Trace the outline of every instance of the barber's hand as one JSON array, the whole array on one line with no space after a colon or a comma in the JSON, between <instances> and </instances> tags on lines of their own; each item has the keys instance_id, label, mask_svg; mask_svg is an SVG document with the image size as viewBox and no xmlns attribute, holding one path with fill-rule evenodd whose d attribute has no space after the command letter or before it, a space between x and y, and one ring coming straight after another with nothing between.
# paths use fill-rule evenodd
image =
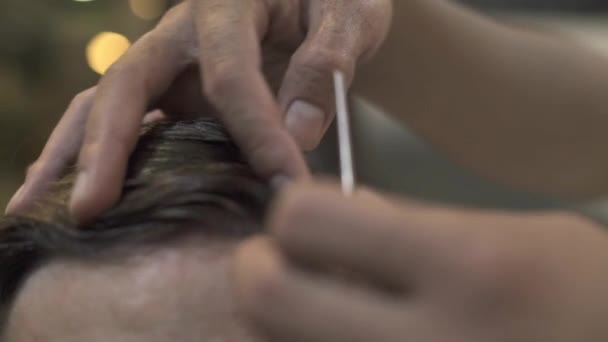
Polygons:
<instances>
[{"instance_id":1,"label":"barber's hand","mask_svg":"<svg viewBox=\"0 0 608 342\"><path fill-rule=\"evenodd\" d=\"M290 188L281 196L270 215L270 238L257 238L244 244L237 254L235 268L237 293L245 313L275 341L349 342L360 341L475 342L587 342L608 341L608 234L590 221L572 214L555 212L525 214L426 207L418 204L391 202L363 193L351 199L345 198L334 188L307 185Z\"/></svg>"},{"instance_id":2,"label":"barber's hand","mask_svg":"<svg viewBox=\"0 0 608 342\"><path fill-rule=\"evenodd\" d=\"M29 170L25 183L10 203L7 212L16 213L32 204L78 155L79 172L71 203L71 211L77 220L86 221L112 206L119 199L129 156L136 143L142 118L149 109L160 108L171 114L207 112L205 98L216 108L217 114L260 176L296 178L307 175L308 171L300 151L315 148L334 117L331 70L340 69L352 81L357 63L373 54L383 41L390 25L391 15L391 0L189 0L171 10L156 28L141 38L104 76L97 87L77 96L53 133L40 157Z\"/></svg>"}]
</instances>

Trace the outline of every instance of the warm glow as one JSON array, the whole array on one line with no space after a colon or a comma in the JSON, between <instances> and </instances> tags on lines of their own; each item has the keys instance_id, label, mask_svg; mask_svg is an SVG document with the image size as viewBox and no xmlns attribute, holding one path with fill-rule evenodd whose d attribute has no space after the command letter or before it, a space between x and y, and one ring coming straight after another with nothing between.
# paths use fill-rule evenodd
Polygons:
<instances>
[{"instance_id":1,"label":"warm glow","mask_svg":"<svg viewBox=\"0 0 608 342\"><path fill-rule=\"evenodd\" d=\"M90 67L96 72L103 75L109 67L125 53L130 46L129 40L125 37L117 33L109 32L102 32L95 36L89 43L86 49L87 60Z\"/></svg>"},{"instance_id":2,"label":"warm glow","mask_svg":"<svg viewBox=\"0 0 608 342\"><path fill-rule=\"evenodd\" d=\"M166 0L129 0L129 4L133 13L137 16L143 19L150 20L155 19L161 16L164 12L166 8Z\"/></svg>"}]
</instances>

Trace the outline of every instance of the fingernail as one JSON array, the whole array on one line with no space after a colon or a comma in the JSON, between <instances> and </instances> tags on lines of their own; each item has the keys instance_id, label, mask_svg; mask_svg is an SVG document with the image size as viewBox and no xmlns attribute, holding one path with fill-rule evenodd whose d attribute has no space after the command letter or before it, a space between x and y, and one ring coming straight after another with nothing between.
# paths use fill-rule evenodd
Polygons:
<instances>
[{"instance_id":1,"label":"fingernail","mask_svg":"<svg viewBox=\"0 0 608 342\"><path fill-rule=\"evenodd\" d=\"M287 113L285 120L285 124L288 130L294 137L303 150L309 151L315 148L321 140L326 117L324 112L320 108L305 101L298 100L291 105Z\"/></svg>"},{"instance_id":2,"label":"fingernail","mask_svg":"<svg viewBox=\"0 0 608 342\"><path fill-rule=\"evenodd\" d=\"M288 186L292 181L290 177L283 175L277 175L273 177L272 178L270 182L271 187L276 191L280 190L286 186Z\"/></svg>"},{"instance_id":3,"label":"fingernail","mask_svg":"<svg viewBox=\"0 0 608 342\"><path fill-rule=\"evenodd\" d=\"M14 212L18 207L22 199L23 189L24 191L24 186L22 185L13 196L10 200L5 210L4 214L6 215Z\"/></svg>"}]
</instances>

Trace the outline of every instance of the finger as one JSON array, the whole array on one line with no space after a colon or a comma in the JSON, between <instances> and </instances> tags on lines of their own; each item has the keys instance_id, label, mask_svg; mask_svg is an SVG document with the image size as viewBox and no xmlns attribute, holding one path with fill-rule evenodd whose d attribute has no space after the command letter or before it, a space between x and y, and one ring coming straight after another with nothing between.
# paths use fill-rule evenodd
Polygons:
<instances>
[{"instance_id":1,"label":"finger","mask_svg":"<svg viewBox=\"0 0 608 342\"><path fill-rule=\"evenodd\" d=\"M397 299L383 296L371 291L366 291L355 286L348 286L336 281L321 278L296 270L288 265L270 240L258 238L245 243L238 251L235 261L235 280L237 295L244 310L254 322L273 338L280 341L330 341L334 342L375 341L401 341L406 336L404 327L411 318L409 313L404 306L397 312L397 305L403 305Z\"/></svg>"},{"instance_id":2,"label":"finger","mask_svg":"<svg viewBox=\"0 0 608 342\"><path fill-rule=\"evenodd\" d=\"M282 108L286 110L285 125L303 150L312 150L318 145L335 115L335 101L332 75L334 70L342 71L345 75L348 85L352 82L355 68L360 58L374 50L383 37L387 24L382 22L373 22L375 17L380 18L379 10L384 7L376 6L377 1L347 1L329 2L319 1L312 4L309 10L310 23L306 40L293 56L279 93L279 97Z\"/></svg>"},{"instance_id":3,"label":"finger","mask_svg":"<svg viewBox=\"0 0 608 342\"><path fill-rule=\"evenodd\" d=\"M51 135L40 156L28 169L25 182L11 200L6 209L6 214L16 214L26 210L47 191L51 183L57 180L62 176L66 169L76 158L82 143L86 123L95 95L95 87L81 93L74 98Z\"/></svg>"},{"instance_id":4,"label":"finger","mask_svg":"<svg viewBox=\"0 0 608 342\"><path fill-rule=\"evenodd\" d=\"M137 141L142 118L149 104L159 97L169 86L175 77L188 64L183 41L167 35L162 24L158 28L152 31L137 42L118 62L113 65L100 82L88 122L84 143L78 162L79 170L70 205L71 213L78 222L86 222L114 204L120 196L128 159ZM178 35L180 30L168 31L173 35ZM183 6L178 10L187 8Z\"/></svg>"},{"instance_id":5,"label":"finger","mask_svg":"<svg viewBox=\"0 0 608 342\"><path fill-rule=\"evenodd\" d=\"M235 141L244 152L258 174L265 177L284 176L294 178L308 175L308 171L302 155L294 140L282 126L280 111L261 71L261 62L260 41L266 29L267 19L266 9L260 1L228 0L210 0L197 2L197 23L200 45L203 52L201 62L205 93L213 105L218 109L220 117Z\"/></svg>"},{"instance_id":6,"label":"finger","mask_svg":"<svg viewBox=\"0 0 608 342\"><path fill-rule=\"evenodd\" d=\"M405 291L417 282L423 268L433 268L433 254L437 252L435 242L436 228L418 220L409 218L407 210L416 211L415 207L398 207L393 203L365 194L358 194L353 198L345 198L334 186L322 186L310 184L291 185L280 194L269 215L268 227L275 235L281 248L289 255L304 262L323 266L330 264L362 275L378 284Z\"/></svg>"}]
</instances>

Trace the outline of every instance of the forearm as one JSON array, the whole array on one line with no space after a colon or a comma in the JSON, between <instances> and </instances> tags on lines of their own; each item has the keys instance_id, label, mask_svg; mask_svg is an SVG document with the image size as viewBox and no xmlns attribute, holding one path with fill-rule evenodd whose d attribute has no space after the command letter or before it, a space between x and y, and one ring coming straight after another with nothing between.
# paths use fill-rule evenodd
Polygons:
<instances>
[{"instance_id":1,"label":"forearm","mask_svg":"<svg viewBox=\"0 0 608 342\"><path fill-rule=\"evenodd\" d=\"M377 58L359 71L355 89L372 101L382 106L452 158L493 179L529 189L569 196L588 196L608 193L608 157L606 151L608 144L608 60L591 50L561 38L504 26L460 7L451 2L428 0L395 1L395 17L392 32Z\"/></svg>"}]
</instances>

